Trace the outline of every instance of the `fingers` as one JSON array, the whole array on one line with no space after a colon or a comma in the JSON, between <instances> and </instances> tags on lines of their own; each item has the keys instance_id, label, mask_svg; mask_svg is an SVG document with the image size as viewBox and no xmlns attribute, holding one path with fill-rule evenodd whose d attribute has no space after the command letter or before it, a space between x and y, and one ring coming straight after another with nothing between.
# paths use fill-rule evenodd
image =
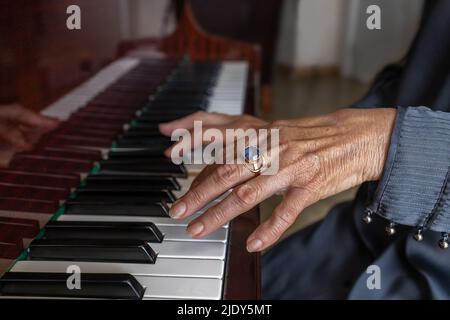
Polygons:
<instances>
[{"instance_id":1,"label":"fingers","mask_svg":"<svg viewBox=\"0 0 450 320\"><path fill-rule=\"evenodd\" d=\"M224 114L214 113L208 113L203 111L199 111L185 117L169 122L165 123L161 123L159 126L160 131L163 135L170 136L174 130L181 128L191 130L194 126L194 121L202 121L203 125L221 125L226 123L230 120L230 116Z\"/></svg>"},{"instance_id":2,"label":"fingers","mask_svg":"<svg viewBox=\"0 0 450 320\"><path fill-rule=\"evenodd\" d=\"M295 188L289 190L283 200L275 209L270 218L259 226L249 237L247 241L247 250L250 252L257 252L265 249L276 242L281 236L295 221L298 216L305 208L311 204L311 198L309 194L305 189Z\"/></svg>"},{"instance_id":3,"label":"fingers","mask_svg":"<svg viewBox=\"0 0 450 320\"><path fill-rule=\"evenodd\" d=\"M172 218L178 219L182 219L194 213L216 198L236 185L241 183L249 179L255 175L243 165L231 164L219 165L211 173L208 178L195 185L181 198L171 207L170 214Z\"/></svg>"},{"instance_id":4,"label":"fingers","mask_svg":"<svg viewBox=\"0 0 450 320\"><path fill-rule=\"evenodd\" d=\"M54 129L58 126L59 122L56 120L39 114L18 105L11 106L5 106L1 108L0 113L0 118L10 122L16 123L20 125L42 129L46 131Z\"/></svg>"},{"instance_id":5,"label":"fingers","mask_svg":"<svg viewBox=\"0 0 450 320\"><path fill-rule=\"evenodd\" d=\"M228 197L227 197L218 204L210 208L202 215L190 223L186 231L193 237L202 237L214 231L225 224L232 219L237 216L248 211L255 206L275 193L279 189L284 187L284 184L274 176L259 176L235 188Z\"/></svg>"}]
</instances>

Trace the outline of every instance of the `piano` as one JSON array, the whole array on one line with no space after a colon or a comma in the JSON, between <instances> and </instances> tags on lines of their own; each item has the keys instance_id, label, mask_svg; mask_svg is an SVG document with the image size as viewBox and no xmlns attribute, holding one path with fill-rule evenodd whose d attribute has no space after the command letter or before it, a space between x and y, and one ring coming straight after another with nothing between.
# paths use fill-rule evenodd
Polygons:
<instances>
[{"instance_id":1,"label":"piano","mask_svg":"<svg viewBox=\"0 0 450 320\"><path fill-rule=\"evenodd\" d=\"M161 154L173 142L159 133L158 124L201 110L237 114L249 110L249 83L255 89L252 63L245 59L222 59L218 56L192 55L188 49L170 53L165 48L167 39L157 42L167 54L157 57L131 51L143 45L139 43L121 45L120 57L44 109L41 113L61 119L61 127L43 136L33 150L11 155L7 167L0 169L0 269L3 273L0 279L0 298L44 299L49 298L78 299L259 299L259 255L246 252L245 239L259 222L257 207L202 239L191 239L184 230L190 221L227 195L220 197L192 217L180 222L167 216L170 205L186 192L201 166L184 164L176 165ZM185 23L176 30L178 42L189 43L185 37L194 35L178 31L193 23L193 16L187 3ZM74 265L81 271L81 289L69 288L67 282Z\"/></svg>"}]
</instances>

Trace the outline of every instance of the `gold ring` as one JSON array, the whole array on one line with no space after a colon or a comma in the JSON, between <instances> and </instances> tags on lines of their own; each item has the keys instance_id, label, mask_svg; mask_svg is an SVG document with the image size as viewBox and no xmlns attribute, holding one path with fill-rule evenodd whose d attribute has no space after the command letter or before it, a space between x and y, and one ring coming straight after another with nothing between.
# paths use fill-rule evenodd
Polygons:
<instances>
[{"instance_id":1,"label":"gold ring","mask_svg":"<svg viewBox=\"0 0 450 320\"><path fill-rule=\"evenodd\" d=\"M257 147L251 146L245 148L243 153L242 156L244 160L244 164L251 172L256 173L260 173L262 169L265 165L265 159Z\"/></svg>"}]
</instances>

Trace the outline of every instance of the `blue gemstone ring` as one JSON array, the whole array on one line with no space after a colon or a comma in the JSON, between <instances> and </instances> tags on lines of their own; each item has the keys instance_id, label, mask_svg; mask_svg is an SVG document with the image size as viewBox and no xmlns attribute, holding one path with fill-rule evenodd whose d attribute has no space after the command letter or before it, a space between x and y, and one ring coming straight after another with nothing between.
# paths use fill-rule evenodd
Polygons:
<instances>
[{"instance_id":1,"label":"blue gemstone ring","mask_svg":"<svg viewBox=\"0 0 450 320\"><path fill-rule=\"evenodd\" d=\"M249 170L255 173L257 173L261 172L262 168L263 168L265 163L264 156L263 156L258 148L254 146L249 146L244 149L242 156L244 160L244 163Z\"/></svg>"}]
</instances>

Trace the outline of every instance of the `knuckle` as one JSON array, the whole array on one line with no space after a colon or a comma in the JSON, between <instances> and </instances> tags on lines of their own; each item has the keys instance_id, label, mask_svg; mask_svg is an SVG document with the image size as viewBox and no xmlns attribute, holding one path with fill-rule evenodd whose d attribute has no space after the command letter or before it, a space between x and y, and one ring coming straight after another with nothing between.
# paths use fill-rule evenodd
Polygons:
<instances>
[{"instance_id":1,"label":"knuckle","mask_svg":"<svg viewBox=\"0 0 450 320\"><path fill-rule=\"evenodd\" d=\"M212 221L215 225L221 225L225 223L226 219L226 218L225 214L222 209L218 208L214 208L213 210L212 208L209 215Z\"/></svg>"},{"instance_id":2,"label":"knuckle","mask_svg":"<svg viewBox=\"0 0 450 320\"><path fill-rule=\"evenodd\" d=\"M321 159L319 155L315 153L307 153L304 158L306 166L307 166L310 171L313 175L317 175L321 170Z\"/></svg>"},{"instance_id":3,"label":"knuckle","mask_svg":"<svg viewBox=\"0 0 450 320\"><path fill-rule=\"evenodd\" d=\"M287 228L289 228L292 223L291 220L293 218L289 218L292 216L287 216L283 214L284 215L281 215L275 216L275 220L272 225L271 232L273 238L278 239L284 232Z\"/></svg>"},{"instance_id":4,"label":"knuckle","mask_svg":"<svg viewBox=\"0 0 450 320\"><path fill-rule=\"evenodd\" d=\"M269 228L268 233L266 240L266 242L273 241L271 242L278 240L282 233L283 233L283 229L281 224L276 221L277 222L272 223L271 227Z\"/></svg>"},{"instance_id":5,"label":"knuckle","mask_svg":"<svg viewBox=\"0 0 450 320\"><path fill-rule=\"evenodd\" d=\"M257 200L259 196L260 192L260 188L256 186L252 185L248 185L244 184L236 189L236 196L239 202L240 203L245 206L253 205Z\"/></svg>"},{"instance_id":6,"label":"knuckle","mask_svg":"<svg viewBox=\"0 0 450 320\"><path fill-rule=\"evenodd\" d=\"M188 201L195 206L199 205L200 204L204 201L205 197L204 198L204 193L200 192L199 191L198 189L194 189L190 191L190 197L186 200Z\"/></svg>"},{"instance_id":7,"label":"knuckle","mask_svg":"<svg viewBox=\"0 0 450 320\"><path fill-rule=\"evenodd\" d=\"M201 182L199 178L198 177L194 179L191 184L191 188L193 188L197 187L200 183Z\"/></svg>"},{"instance_id":8,"label":"knuckle","mask_svg":"<svg viewBox=\"0 0 450 320\"><path fill-rule=\"evenodd\" d=\"M233 181L239 178L240 170L239 172L239 167L234 165L229 165L225 164L225 165L220 166L217 168L216 175L214 175L215 179L215 182L221 185L228 185L230 181Z\"/></svg>"},{"instance_id":9,"label":"knuckle","mask_svg":"<svg viewBox=\"0 0 450 320\"><path fill-rule=\"evenodd\" d=\"M278 211L276 214L277 219L278 223L287 228L288 227L295 221L295 218L297 214L297 210L293 207L289 206L285 206L282 211Z\"/></svg>"}]
</instances>

